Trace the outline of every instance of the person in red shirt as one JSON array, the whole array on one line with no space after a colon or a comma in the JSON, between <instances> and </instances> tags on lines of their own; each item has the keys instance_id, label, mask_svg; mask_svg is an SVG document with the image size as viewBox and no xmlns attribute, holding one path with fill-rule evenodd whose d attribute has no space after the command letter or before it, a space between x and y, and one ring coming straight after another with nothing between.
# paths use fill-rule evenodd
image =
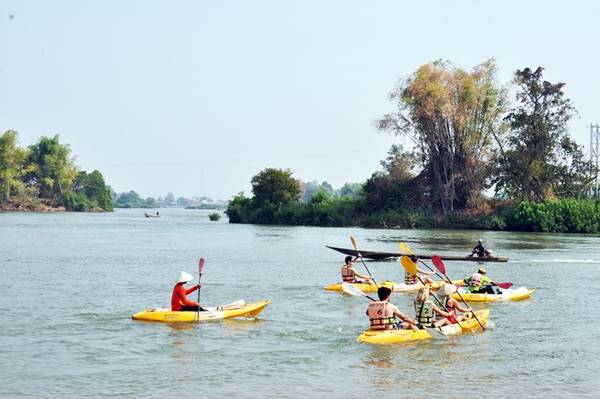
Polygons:
<instances>
[{"instance_id":1,"label":"person in red shirt","mask_svg":"<svg viewBox=\"0 0 600 399\"><path fill-rule=\"evenodd\" d=\"M200 283L188 288L183 285L193 279L193 276L188 273L181 271L178 279L172 293L171 304L172 311L198 311L204 310L197 302L189 300L187 296L201 287Z\"/></svg>"}]
</instances>

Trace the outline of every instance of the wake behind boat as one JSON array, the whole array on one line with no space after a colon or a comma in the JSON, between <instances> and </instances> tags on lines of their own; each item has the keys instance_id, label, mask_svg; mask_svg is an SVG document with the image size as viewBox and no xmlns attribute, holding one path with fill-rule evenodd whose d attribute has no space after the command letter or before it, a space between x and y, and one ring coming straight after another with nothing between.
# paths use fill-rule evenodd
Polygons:
<instances>
[{"instance_id":1,"label":"wake behind boat","mask_svg":"<svg viewBox=\"0 0 600 399\"><path fill-rule=\"evenodd\" d=\"M462 256L439 255L442 260L449 261L465 261L488 262L506 262L510 259L508 257L484 256L485 257ZM394 258L399 258L403 256L411 256L412 254L389 252L365 251L361 250L360 253L363 258L375 260L382 260ZM358 251L352 249L336 247L326 245L326 247L344 254L356 257L358 255ZM420 259L431 259L435 255L429 254L430 255L422 254L415 254L413 255Z\"/></svg>"}]
</instances>

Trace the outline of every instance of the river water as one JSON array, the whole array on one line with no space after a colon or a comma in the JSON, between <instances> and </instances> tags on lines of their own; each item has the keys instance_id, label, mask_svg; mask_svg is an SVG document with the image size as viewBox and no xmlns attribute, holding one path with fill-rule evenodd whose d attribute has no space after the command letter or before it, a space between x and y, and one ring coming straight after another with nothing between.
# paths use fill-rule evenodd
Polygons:
<instances>
[{"instance_id":1,"label":"river water","mask_svg":"<svg viewBox=\"0 0 600 399\"><path fill-rule=\"evenodd\" d=\"M390 230L232 225L225 220L210 223L205 210L161 209L161 219L145 219L142 210L124 210L103 214L0 213L0 378L0 397L185 397L288 398L370 398L383 397L445 398L477 395L481 397L584 398L598 397L600 386L599 304L600 274L600 239L595 236L440 230ZM507 281L538 289L530 301L492 305L491 317L496 327L483 333L436 341L379 347L356 343L355 339L367 326L366 299L324 291L321 287L339 281L339 269L344 257L323 245L351 247L349 236L355 236L361 248L397 252L400 240L409 244L418 253L466 254L480 236L497 254L511 257L509 263L487 264L488 274L496 281ZM234 320L196 325L174 325L133 321L130 315L145 308L168 305L173 283L180 269L196 274L198 257L206 258L201 301L209 306L243 299L247 301L272 300L258 320ZM376 279L403 280L403 270L397 261L367 262ZM476 262L445 262L449 276L459 279L475 271ZM396 293L392 302L409 312L410 295Z\"/></svg>"}]
</instances>

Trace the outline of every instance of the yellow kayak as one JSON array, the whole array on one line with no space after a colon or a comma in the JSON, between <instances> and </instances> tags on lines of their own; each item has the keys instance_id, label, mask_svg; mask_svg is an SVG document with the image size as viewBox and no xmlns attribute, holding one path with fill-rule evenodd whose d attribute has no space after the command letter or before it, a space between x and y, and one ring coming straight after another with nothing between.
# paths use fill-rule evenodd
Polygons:
<instances>
[{"instance_id":1,"label":"yellow kayak","mask_svg":"<svg viewBox=\"0 0 600 399\"><path fill-rule=\"evenodd\" d=\"M365 330L357 339L358 342L383 345L388 344L394 344L431 339L433 338L427 330L423 329L421 330ZM442 333L448 336L459 335L463 333L475 331L482 328L474 317L466 321L461 321L460 325L456 324L445 326L441 328ZM485 326L489 317L490 309L483 309L475 312L480 322Z\"/></svg>"},{"instance_id":2,"label":"yellow kayak","mask_svg":"<svg viewBox=\"0 0 600 399\"><path fill-rule=\"evenodd\" d=\"M392 281L380 281L379 285L366 283L349 283L353 286L364 292L371 293L377 292L378 287L383 286L390 288L393 292L413 292L418 290L424 286L420 283L414 284L397 283ZM324 287L325 290L332 291L343 291L341 282ZM434 281L431 285L432 290L438 289L444 281ZM463 280L455 280L451 283L455 285L464 285Z\"/></svg>"},{"instance_id":3,"label":"yellow kayak","mask_svg":"<svg viewBox=\"0 0 600 399\"><path fill-rule=\"evenodd\" d=\"M205 308L208 310L199 312L193 311L173 311L169 308L158 308L148 309L137 313L132 316L133 319L138 320L161 322L192 322L218 320L240 317L257 317L271 301L264 301L246 304L243 300L219 307Z\"/></svg>"},{"instance_id":4,"label":"yellow kayak","mask_svg":"<svg viewBox=\"0 0 600 399\"><path fill-rule=\"evenodd\" d=\"M517 289L502 289L502 294L485 294L469 293L462 290L460 292L465 301L472 302L488 302L511 301L517 301L524 300L530 298L535 290L524 287L521 287ZM460 296L456 293L451 296L456 300L460 300Z\"/></svg>"}]
</instances>

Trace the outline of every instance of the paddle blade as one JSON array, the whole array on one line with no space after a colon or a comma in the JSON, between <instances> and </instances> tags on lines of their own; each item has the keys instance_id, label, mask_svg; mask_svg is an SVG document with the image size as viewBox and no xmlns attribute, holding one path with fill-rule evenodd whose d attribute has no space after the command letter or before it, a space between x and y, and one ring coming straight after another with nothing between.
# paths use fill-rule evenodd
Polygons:
<instances>
[{"instance_id":1,"label":"paddle blade","mask_svg":"<svg viewBox=\"0 0 600 399\"><path fill-rule=\"evenodd\" d=\"M425 328L430 335L431 335L432 339L448 340L449 338L443 332L436 328L425 327Z\"/></svg>"},{"instance_id":2,"label":"paddle blade","mask_svg":"<svg viewBox=\"0 0 600 399\"><path fill-rule=\"evenodd\" d=\"M505 282L497 284L500 288L507 289L513 286L513 283L508 282Z\"/></svg>"},{"instance_id":3,"label":"paddle blade","mask_svg":"<svg viewBox=\"0 0 600 399\"><path fill-rule=\"evenodd\" d=\"M406 244L402 242L399 245L401 252L408 255L412 255L413 253L410 247Z\"/></svg>"},{"instance_id":4,"label":"paddle blade","mask_svg":"<svg viewBox=\"0 0 600 399\"><path fill-rule=\"evenodd\" d=\"M358 252L356 240L353 236L350 236L350 239L352 243L353 248Z\"/></svg>"},{"instance_id":5,"label":"paddle blade","mask_svg":"<svg viewBox=\"0 0 600 399\"><path fill-rule=\"evenodd\" d=\"M204 258L201 257L199 261L199 273L202 273L204 268L205 262Z\"/></svg>"},{"instance_id":6,"label":"paddle blade","mask_svg":"<svg viewBox=\"0 0 600 399\"><path fill-rule=\"evenodd\" d=\"M443 274L444 274L445 276L446 272L445 266L441 258L437 255L433 255L432 258L432 262L437 269Z\"/></svg>"},{"instance_id":7,"label":"paddle blade","mask_svg":"<svg viewBox=\"0 0 600 399\"><path fill-rule=\"evenodd\" d=\"M367 297L367 294L363 292L363 291L349 283L344 282L343 284L342 282L342 290L346 293L352 296L362 296Z\"/></svg>"},{"instance_id":8,"label":"paddle blade","mask_svg":"<svg viewBox=\"0 0 600 399\"><path fill-rule=\"evenodd\" d=\"M417 274L417 267L416 263L411 260L408 256L402 256L400 260L402 265L406 270L409 273L414 275Z\"/></svg>"}]
</instances>

